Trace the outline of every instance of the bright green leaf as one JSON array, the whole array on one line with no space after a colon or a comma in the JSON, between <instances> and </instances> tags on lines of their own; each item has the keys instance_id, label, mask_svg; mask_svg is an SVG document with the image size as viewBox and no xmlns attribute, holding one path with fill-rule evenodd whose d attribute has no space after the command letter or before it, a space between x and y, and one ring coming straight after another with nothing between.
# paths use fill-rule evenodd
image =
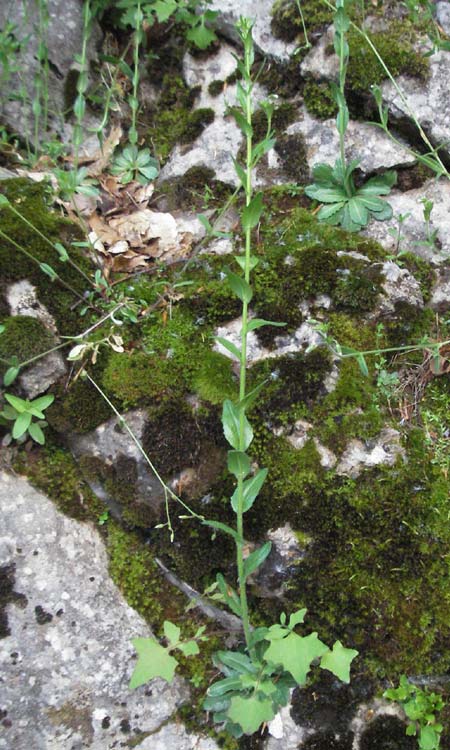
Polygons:
<instances>
[{"instance_id":1,"label":"bright green leaf","mask_svg":"<svg viewBox=\"0 0 450 750\"><path fill-rule=\"evenodd\" d=\"M133 672L129 685L131 690L145 684L149 681L156 677L160 677L169 682L173 681L176 667L178 663L176 659L170 655L167 649L163 647L155 640L151 638L136 638L131 641L138 654L138 661Z\"/></svg>"},{"instance_id":2,"label":"bright green leaf","mask_svg":"<svg viewBox=\"0 0 450 750\"><path fill-rule=\"evenodd\" d=\"M322 657L320 665L322 669L326 669L331 672L342 681L346 683L350 683L350 667L353 660L358 654L357 650L345 648L340 641L336 641L331 652L330 650Z\"/></svg>"},{"instance_id":3,"label":"bright green leaf","mask_svg":"<svg viewBox=\"0 0 450 750\"><path fill-rule=\"evenodd\" d=\"M242 213L241 221L244 232L245 231L253 229L259 222L263 208L263 196L262 192L258 192L253 198L249 204L244 209Z\"/></svg>"},{"instance_id":4,"label":"bright green leaf","mask_svg":"<svg viewBox=\"0 0 450 750\"><path fill-rule=\"evenodd\" d=\"M225 267L224 272L226 276L232 290L241 301L249 303L251 301L253 294L251 287L245 279L232 272L229 268Z\"/></svg>"},{"instance_id":5,"label":"bright green leaf","mask_svg":"<svg viewBox=\"0 0 450 750\"><path fill-rule=\"evenodd\" d=\"M176 625L169 621L164 621L163 626L164 634L170 645L172 647L179 642L181 632L180 628Z\"/></svg>"},{"instance_id":6,"label":"bright green leaf","mask_svg":"<svg viewBox=\"0 0 450 750\"><path fill-rule=\"evenodd\" d=\"M227 460L228 470L237 478L244 478L249 474L251 467L250 460L246 453L237 450L228 451L228 462Z\"/></svg>"},{"instance_id":7,"label":"bright green leaf","mask_svg":"<svg viewBox=\"0 0 450 750\"><path fill-rule=\"evenodd\" d=\"M17 418L13 426L12 435L13 438L16 439L20 438L28 429L31 423L32 419L32 415L27 412L22 412Z\"/></svg>"},{"instance_id":8,"label":"bright green leaf","mask_svg":"<svg viewBox=\"0 0 450 750\"><path fill-rule=\"evenodd\" d=\"M273 707L272 700L269 698L260 699L254 694L248 697L234 696L231 700L230 706L227 713L230 719L241 727L245 734L250 735L257 731L262 724L271 720L275 714Z\"/></svg>"},{"instance_id":9,"label":"bright green leaf","mask_svg":"<svg viewBox=\"0 0 450 750\"><path fill-rule=\"evenodd\" d=\"M305 637L301 637L292 631L288 636L280 640L273 640L265 653L264 658L275 665L280 665L293 676L298 685L304 685L313 661L321 657L329 651L328 647L318 639L316 632L312 633Z\"/></svg>"},{"instance_id":10,"label":"bright green leaf","mask_svg":"<svg viewBox=\"0 0 450 750\"><path fill-rule=\"evenodd\" d=\"M272 547L271 542L266 542L264 545L257 549L253 552L245 559L244 564L244 577L246 578L250 576L266 559L270 553Z\"/></svg>"},{"instance_id":11,"label":"bright green leaf","mask_svg":"<svg viewBox=\"0 0 450 750\"><path fill-rule=\"evenodd\" d=\"M268 470L266 469L260 469L254 476L246 480L243 484L243 512L248 511L252 506L262 487L267 476ZM238 490L236 489L231 499L231 503L234 511L237 512Z\"/></svg>"},{"instance_id":12,"label":"bright green leaf","mask_svg":"<svg viewBox=\"0 0 450 750\"><path fill-rule=\"evenodd\" d=\"M41 445L45 445L45 436L39 424L34 422L29 425L28 430L29 434L35 442Z\"/></svg>"}]
</instances>

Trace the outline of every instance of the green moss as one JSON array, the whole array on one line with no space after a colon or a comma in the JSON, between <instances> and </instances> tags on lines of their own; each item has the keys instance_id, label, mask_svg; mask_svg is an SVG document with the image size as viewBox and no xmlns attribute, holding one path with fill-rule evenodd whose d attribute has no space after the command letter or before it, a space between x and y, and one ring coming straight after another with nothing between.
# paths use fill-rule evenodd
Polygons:
<instances>
[{"instance_id":1,"label":"green moss","mask_svg":"<svg viewBox=\"0 0 450 750\"><path fill-rule=\"evenodd\" d=\"M284 102L274 108L271 121L273 130L277 133L277 137L283 131L296 119L296 109L292 103L288 102ZM259 109L254 114L252 120L253 135L255 142L261 140L265 137L267 130L267 118L264 110Z\"/></svg>"},{"instance_id":2,"label":"green moss","mask_svg":"<svg viewBox=\"0 0 450 750\"><path fill-rule=\"evenodd\" d=\"M295 0L276 0L272 8L272 14L271 29L273 34L277 37L289 42L297 41L299 45L305 44L306 40L303 33L303 27L300 14ZM322 31L331 23L332 17L332 12L314 0L302 0L302 10L307 32L312 35Z\"/></svg>"},{"instance_id":3,"label":"green moss","mask_svg":"<svg viewBox=\"0 0 450 750\"><path fill-rule=\"evenodd\" d=\"M152 128L148 134L157 156L163 164L167 159L172 149L176 143L189 143L199 136L205 127L214 120L214 110L205 108L194 110L192 108L199 90L189 89L180 77L164 76L162 83L162 90L157 109L152 117Z\"/></svg>"},{"instance_id":4,"label":"green moss","mask_svg":"<svg viewBox=\"0 0 450 750\"><path fill-rule=\"evenodd\" d=\"M120 400L125 408L145 404L157 403L179 397L183 392L183 384L180 380L180 372L168 356L151 355L138 351L127 355L112 353L102 377L103 386L116 398Z\"/></svg>"},{"instance_id":5,"label":"green moss","mask_svg":"<svg viewBox=\"0 0 450 750\"><path fill-rule=\"evenodd\" d=\"M305 83L303 91L303 96L306 107L310 114L320 119L327 119L335 116L337 112L337 106L332 94L330 86L328 83L310 80Z\"/></svg>"},{"instance_id":6,"label":"green moss","mask_svg":"<svg viewBox=\"0 0 450 750\"><path fill-rule=\"evenodd\" d=\"M202 400L206 401L213 404L221 404L225 398L229 398L233 400L236 398L238 389L236 377L233 374L232 362L229 358L210 350L203 355L198 368L193 378L193 388Z\"/></svg>"},{"instance_id":7,"label":"green moss","mask_svg":"<svg viewBox=\"0 0 450 750\"><path fill-rule=\"evenodd\" d=\"M73 294L57 282L51 282L48 276L41 271L38 265L31 261L15 247L4 240L0 238L0 266L2 270L2 283L7 284L27 278L37 289L39 298L56 320L60 334L69 335L79 333L79 315L73 309L75 299ZM84 238L77 226L61 217L49 207L49 190L46 184L31 182L23 178L0 181L0 192L6 195L15 208L53 242L63 242L68 248L71 241L80 241ZM82 295L86 289L86 280L71 267L58 261L58 254L37 234L6 207L1 210L1 230L28 251L41 263L45 263L55 268L62 279ZM71 248L70 252L73 258L86 273L90 273L90 264L77 248Z\"/></svg>"},{"instance_id":8,"label":"green moss","mask_svg":"<svg viewBox=\"0 0 450 750\"><path fill-rule=\"evenodd\" d=\"M429 71L429 60L413 48L417 40L417 33L412 25L403 19L402 21L393 21L387 30L380 32L368 33L369 37L389 70L394 77L404 73L410 76L415 76L422 80L427 78ZM351 29L348 34L348 40L350 51L349 63L347 73L347 87L356 92L368 92L371 86L380 84L386 77L385 71L363 37L355 31Z\"/></svg>"},{"instance_id":9,"label":"green moss","mask_svg":"<svg viewBox=\"0 0 450 750\"><path fill-rule=\"evenodd\" d=\"M80 475L80 470L69 452L61 448L50 445L46 445L32 460L25 454L20 454L15 469L26 474L31 483L51 498L61 512L79 521L90 520L97 522L99 516L105 509L104 503L95 496L88 485Z\"/></svg>"},{"instance_id":10,"label":"green moss","mask_svg":"<svg viewBox=\"0 0 450 750\"><path fill-rule=\"evenodd\" d=\"M158 567L154 561L152 551L142 543L137 535L123 530L114 521L109 521L107 527L107 548L109 559L109 572L113 581L122 592L129 605L145 618L156 631L161 630L163 619L172 619L176 610L175 621L178 615L181 603L181 595L173 588L168 589L167 583Z\"/></svg>"},{"instance_id":11,"label":"green moss","mask_svg":"<svg viewBox=\"0 0 450 750\"><path fill-rule=\"evenodd\" d=\"M40 320L29 316L16 316L5 318L1 321L5 328L2 334L0 334L0 358L10 360L11 357L16 356L19 362L23 362L48 350L57 343L55 337L52 332L48 330ZM8 366L0 363L0 377L2 377Z\"/></svg>"},{"instance_id":12,"label":"green moss","mask_svg":"<svg viewBox=\"0 0 450 750\"><path fill-rule=\"evenodd\" d=\"M241 315L241 303L232 292L224 277L223 270L223 258L212 258L208 257L191 270L193 285L186 287L184 305L199 325L217 326Z\"/></svg>"}]
</instances>

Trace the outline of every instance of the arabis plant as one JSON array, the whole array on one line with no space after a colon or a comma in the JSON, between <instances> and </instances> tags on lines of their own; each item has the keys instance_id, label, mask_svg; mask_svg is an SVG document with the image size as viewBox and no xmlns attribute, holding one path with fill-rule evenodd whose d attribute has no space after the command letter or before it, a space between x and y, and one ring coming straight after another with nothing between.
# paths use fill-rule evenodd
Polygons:
<instances>
[{"instance_id":1,"label":"arabis plant","mask_svg":"<svg viewBox=\"0 0 450 750\"><path fill-rule=\"evenodd\" d=\"M246 413L263 387L264 383L247 393L247 342L249 332L266 325L280 325L249 316L249 306L252 300L251 273L259 261L252 251L252 232L260 221L263 209L263 193L253 193L252 176L255 166L274 143L271 131L272 106L268 103L262 104L267 116L268 124L265 138L257 144L253 144L253 82L251 73L254 57L251 21L241 18L237 28L244 50L243 60L237 60L241 79L237 86L238 107L230 110L245 138L245 165L235 161L235 169L245 195L245 206L240 217L245 250L235 257L236 268L224 268L229 287L242 302L240 347L225 339L218 340L239 362L239 397L237 401L226 400L223 405L222 421L225 438L229 444L228 468L236 483L230 502L236 517L235 528L214 520L202 519L202 523L212 528L215 533L224 533L234 540L236 552L237 586L233 586L218 573L216 581L223 602L241 619L243 635L239 648L217 652L214 662L222 677L208 688L204 708L234 737L254 733L263 724L272 720L282 706L288 704L291 688L305 684L312 665L316 663L348 683L351 663L358 651L346 648L338 641L330 648L320 640L315 632L303 635L295 630L304 623L306 608L295 612L288 618L282 613L280 622L267 627L252 627L247 598L248 579L270 555L271 543L267 542L245 556L244 516L257 501L268 472L266 468L254 468L248 451L253 440L253 429ZM198 643L206 638L203 630L198 631L194 637L184 642L177 626L168 622L164 623L165 646L152 639L134 639L139 658L130 683L135 688L156 676L172 679L178 662L172 653L178 649L186 655L197 653Z\"/></svg>"}]
</instances>

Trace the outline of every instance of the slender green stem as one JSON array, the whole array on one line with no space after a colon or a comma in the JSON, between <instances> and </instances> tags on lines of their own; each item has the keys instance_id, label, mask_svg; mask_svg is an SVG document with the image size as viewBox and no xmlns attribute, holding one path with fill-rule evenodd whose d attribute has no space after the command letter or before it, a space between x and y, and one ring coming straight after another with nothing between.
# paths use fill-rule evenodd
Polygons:
<instances>
[{"instance_id":1,"label":"slender green stem","mask_svg":"<svg viewBox=\"0 0 450 750\"><path fill-rule=\"evenodd\" d=\"M129 140L131 144L136 145L138 140L137 125L137 116L139 105L138 96L139 76L139 57L140 45L142 37L142 25L143 17L140 0L137 0L137 4L135 14L135 29L134 40L133 63L133 91L132 95L129 99L131 110L131 124L129 132Z\"/></svg>"},{"instance_id":2,"label":"slender green stem","mask_svg":"<svg viewBox=\"0 0 450 750\"><path fill-rule=\"evenodd\" d=\"M164 481L138 439L124 418L97 383L93 379L85 370L84 375L100 394L112 410L118 419L120 424L126 431L136 446L158 481L164 489L165 498L169 497L179 503L189 514L189 516L204 522L204 516L199 515L188 506Z\"/></svg>"},{"instance_id":3,"label":"slender green stem","mask_svg":"<svg viewBox=\"0 0 450 750\"><path fill-rule=\"evenodd\" d=\"M78 58L80 69L77 84L77 95L73 109L75 117L75 122L73 134L74 151L73 158L73 168L78 171L79 153L83 138L83 122L86 106L85 95L88 85L87 47L90 36L92 23L92 16L90 0L84 0L83 9L83 31L82 48L81 53Z\"/></svg>"},{"instance_id":4,"label":"slender green stem","mask_svg":"<svg viewBox=\"0 0 450 750\"><path fill-rule=\"evenodd\" d=\"M39 266L42 271L42 265L40 261L36 259L33 255L20 245L14 240L1 230L0 231L0 236L15 247L27 257L34 263ZM80 300L85 301L83 295L74 289L71 285L66 282L52 269L54 275L54 279L58 281L75 296Z\"/></svg>"},{"instance_id":5,"label":"slender green stem","mask_svg":"<svg viewBox=\"0 0 450 750\"><path fill-rule=\"evenodd\" d=\"M55 248L54 243L31 222L25 217L9 202L8 208L22 221L31 229L37 234L56 252L57 252ZM83 276L83 277L90 285L95 287L95 284L91 278L69 257L68 262L77 272Z\"/></svg>"},{"instance_id":6,"label":"slender green stem","mask_svg":"<svg viewBox=\"0 0 450 750\"><path fill-rule=\"evenodd\" d=\"M244 531L243 526L244 478L240 475L237 486L237 529L238 539L236 543L237 566L241 612L244 634L248 650L252 652L250 645L250 624L244 567L243 546ZM249 127L246 136L246 174L245 193L246 207L250 204L252 197L252 132L251 128L252 118L252 85L251 81L252 47L244 40L245 119ZM248 334L248 302L243 299L242 310L242 320L239 383L239 396L241 403L246 395L247 340ZM245 255L244 278L248 285L250 277L251 229L247 227L245 231ZM245 453L245 411L241 408L239 426L239 450ZM251 30L247 33L251 35Z\"/></svg>"}]
</instances>

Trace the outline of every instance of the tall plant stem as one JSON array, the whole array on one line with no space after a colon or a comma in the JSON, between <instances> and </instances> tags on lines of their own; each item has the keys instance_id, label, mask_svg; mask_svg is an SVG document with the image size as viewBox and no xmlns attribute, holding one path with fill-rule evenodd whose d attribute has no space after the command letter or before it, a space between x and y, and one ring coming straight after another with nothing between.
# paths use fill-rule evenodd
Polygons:
<instances>
[{"instance_id":1,"label":"tall plant stem","mask_svg":"<svg viewBox=\"0 0 450 750\"><path fill-rule=\"evenodd\" d=\"M244 540L243 528L244 479L241 475L238 479L237 492L237 527L238 539L236 543L237 565L242 622L247 647L250 653L252 652L250 645L250 627L243 552ZM246 137L246 172L245 193L246 207L250 204L252 197L252 98L251 67L253 59L250 28L248 36L244 38L245 102L245 116L248 126ZM241 403L246 395L248 316L248 302L243 299L242 311L241 347L240 356L239 396ZM244 278L248 285L250 277L251 237L251 228L245 228L245 255ZM239 450L245 453L245 411L241 408L239 426Z\"/></svg>"},{"instance_id":2,"label":"tall plant stem","mask_svg":"<svg viewBox=\"0 0 450 750\"><path fill-rule=\"evenodd\" d=\"M131 124L129 132L129 140L131 144L136 145L138 140L137 125L137 116L139 105L138 97L139 75L139 54L142 37L142 27L143 17L140 0L138 0L134 17L135 23L133 58L133 92L129 99L131 110Z\"/></svg>"}]
</instances>

